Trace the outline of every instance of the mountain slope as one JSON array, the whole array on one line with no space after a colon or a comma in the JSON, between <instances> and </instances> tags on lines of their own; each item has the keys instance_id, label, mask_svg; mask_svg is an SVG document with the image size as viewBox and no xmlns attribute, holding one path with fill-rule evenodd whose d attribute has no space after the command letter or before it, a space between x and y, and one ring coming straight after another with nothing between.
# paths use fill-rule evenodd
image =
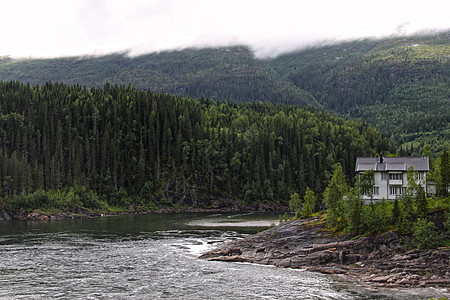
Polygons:
<instances>
[{"instance_id":1,"label":"mountain slope","mask_svg":"<svg viewBox=\"0 0 450 300\"><path fill-rule=\"evenodd\" d=\"M282 77L314 95L317 100L326 108L349 118L360 118L370 123L398 144L403 146L404 151L413 152L418 150L426 143L430 143L434 151L441 151L450 147L450 114L450 32L427 36L416 36L376 40L364 40L314 48L281 56L268 62Z\"/></svg>"},{"instance_id":2,"label":"mountain slope","mask_svg":"<svg viewBox=\"0 0 450 300\"><path fill-rule=\"evenodd\" d=\"M351 119L361 119L371 124L396 143L406 153L419 154L424 144L430 144L434 153L450 148L450 32L429 35L392 38L377 40L363 40L318 47L284 55L270 60L257 59L248 48L239 46L227 48L193 49L155 53L132 58L120 53L99 57L83 57L31 60L16 60L0 57L0 80L17 80L41 85L49 81L100 87L106 82L131 85L137 88L197 98L205 97L221 101L244 102L261 101L322 107Z\"/></svg>"},{"instance_id":3,"label":"mountain slope","mask_svg":"<svg viewBox=\"0 0 450 300\"><path fill-rule=\"evenodd\" d=\"M89 87L93 86L100 87L105 83L130 84L137 88L199 98L203 96L214 100L235 102L239 103L244 102L261 101L312 106L319 106L313 97L293 84L281 80L280 76L276 73L262 61L255 59L253 54L247 47L230 47L232 48L190 49L179 51L154 53L132 58L122 54L116 54L100 57L74 57L70 58L18 60L4 59L0 61L0 80L18 80L32 84L43 84L48 81L61 82L71 85L79 84Z\"/></svg>"}]
</instances>

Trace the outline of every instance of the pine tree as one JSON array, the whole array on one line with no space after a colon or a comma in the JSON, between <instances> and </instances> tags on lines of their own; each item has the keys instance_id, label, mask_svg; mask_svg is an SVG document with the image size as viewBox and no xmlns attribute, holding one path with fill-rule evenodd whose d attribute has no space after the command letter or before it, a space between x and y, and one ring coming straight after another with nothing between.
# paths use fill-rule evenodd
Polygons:
<instances>
[{"instance_id":1,"label":"pine tree","mask_svg":"<svg viewBox=\"0 0 450 300\"><path fill-rule=\"evenodd\" d=\"M394 200L392 212L392 216L393 220L391 221L395 224L398 224L400 220L401 216L400 208L399 206L399 202L397 198L394 199Z\"/></svg>"},{"instance_id":2,"label":"pine tree","mask_svg":"<svg viewBox=\"0 0 450 300\"><path fill-rule=\"evenodd\" d=\"M309 217L314 211L315 213L316 202L317 204L317 198L312 190L308 187L307 188L304 197L304 202L303 200L304 205L303 210L303 216L305 217Z\"/></svg>"},{"instance_id":3,"label":"pine tree","mask_svg":"<svg viewBox=\"0 0 450 300\"><path fill-rule=\"evenodd\" d=\"M344 210L343 199L347 192L348 188L344 173L340 164L338 164L330 181L327 187L324 192L323 197L325 204L328 208L327 215L327 220L331 226L337 226L337 229L342 229L343 224L344 220L343 221Z\"/></svg>"},{"instance_id":4,"label":"pine tree","mask_svg":"<svg viewBox=\"0 0 450 300\"><path fill-rule=\"evenodd\" d=\"M427 202L424 189L420 186L418 190L418 193L416 197L416 205L417 209L416 214L417 218L427 218L428 211Z\"/></svg>"},{"instance_id":5,"label":"pine tree","mask_svg":"<svg viewBox=\"0 0 450 300\"><path fill-rule=\"evenodd\" d=\"M449 155L447 151L444 151L441 158L440 168L441 182L439 191L441 196L445 197L448 197L449 195L450 175Z\"/></svg>"},{"instance_id":6,"label":"pine tree","mask_svg":"<svg viewBox=\"0 0 450 300\"><path fill-rule=\"evenodd\" d=\"M293 212L297 212L300 208L302 203L300 198L298 194L299 193L293 193L290 198L289 205L291 211Z\"/></svg>"}]
</instances>

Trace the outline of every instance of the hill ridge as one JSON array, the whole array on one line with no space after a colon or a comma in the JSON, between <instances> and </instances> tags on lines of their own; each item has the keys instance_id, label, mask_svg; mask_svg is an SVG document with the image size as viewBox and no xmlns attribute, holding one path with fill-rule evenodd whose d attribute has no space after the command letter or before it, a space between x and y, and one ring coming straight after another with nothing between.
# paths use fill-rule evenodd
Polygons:
<instances>
[{"instance_id":1,"label":"hill ridge","mask_svg":"<svg viewBox=\"0 0 450 300\"><path fill-rule=\"evenodd\" d=\"M256 58L253 52L246 46L223 47L166 51L131 57L122 52L99 57L81 57L28 60L15 60L7 57L0 60L0 80L18 80L35 84L43 84L48 81L57 82L62 81L67 84L101 87L105 82L131 85L138 88L177 95L198 98L204 97L215 100L239 103L258 101L321 107L350 119L361 119L371 124L397 144L403 153L420 154L423 146L429 143L433 152L440 152L450 148L450 31L435 34L350 41L335 44L323 45L285 54L269 59Z\"/></svg>"}]
</instances>

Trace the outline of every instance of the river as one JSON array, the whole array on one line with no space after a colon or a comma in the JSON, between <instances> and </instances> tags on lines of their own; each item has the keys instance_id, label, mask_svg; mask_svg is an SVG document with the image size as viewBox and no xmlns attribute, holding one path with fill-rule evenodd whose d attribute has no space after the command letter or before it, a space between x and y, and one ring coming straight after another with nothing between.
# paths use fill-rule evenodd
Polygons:
<instances>
[{"instance_id":1,"label":"river","mask_svg":"<svg viewBox=\"0 0 450 300\"><path fill-rule=\"evenodd\" d=\"M0 299L52 298L69 299L77 298L90 299L126 299L130 298L145 299L230 299L422 299L439 295L439 290L430 289L394 290L373 290L363 288L343 277L319 274L304 271L241 263L212 262L198 259L200 254L225 241L239 238L263 229L277 222L279 215L241 214L182 214L171 214L125 215L92 219L77 219L46 221L0 221Z\"/></svg>"}]
</instances>

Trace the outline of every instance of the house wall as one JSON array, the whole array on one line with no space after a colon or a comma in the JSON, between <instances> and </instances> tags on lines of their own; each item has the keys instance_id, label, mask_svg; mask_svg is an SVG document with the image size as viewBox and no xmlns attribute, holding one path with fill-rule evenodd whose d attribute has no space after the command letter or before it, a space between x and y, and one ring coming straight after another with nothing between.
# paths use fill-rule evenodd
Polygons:
<instances>
[{"instance_id":1,"label":"house wall","mask_svg":"<svg viewBox=\"0 0 450 300\"><path fill-rule=\"evenodd\" d=\"M375 186L378 186L379 188L379 195L375 195L377 200L381 200L382 198L387 199L389 199L388 186L388 180L384 179L382 179L382 172L375 172ZM388 174L386 173L385 173L386 175Z\"/></svg>"},{"instance_id":2,"label":"house wall","mask_svg":"<svg viewBox=\"0 0 450 300\"><path fill-rule=\"evenodd\" d=\"M389 199L389 197L388 180L383 179L382 176L382 172L374 172L374 177L375 181L374 188L378 187L378 194L373 194L373 202L376 203L378 202L382 199ZM369 196L365 195L361 196L364 200L365 204L370 204L371 201Z\"/></svg>"},{"instance_id":3,"label":"house wall","mask_svg":"<svg viewBox=\"0 0 450 300\"><path fill-rule=\"evenodd\" d=\"M383 198L387 200L393 200L396 198L401 198L405 191L408 185L407 176L407 172L374 172L375 182L374 187L377 188L378 186L378 194L373 194L373 202L375 203L379 202ZM417 183L421 185L425 190L426 186L426 172L420 172L421 174L419 179ZM402 174L402 180L389 180L389 173ZM370 204L370 197L364 194L363 197L365 204ZM391 194L390 188L399 188L395 191L399 192L399 194Z\"/></svg>"}]
</instances>

